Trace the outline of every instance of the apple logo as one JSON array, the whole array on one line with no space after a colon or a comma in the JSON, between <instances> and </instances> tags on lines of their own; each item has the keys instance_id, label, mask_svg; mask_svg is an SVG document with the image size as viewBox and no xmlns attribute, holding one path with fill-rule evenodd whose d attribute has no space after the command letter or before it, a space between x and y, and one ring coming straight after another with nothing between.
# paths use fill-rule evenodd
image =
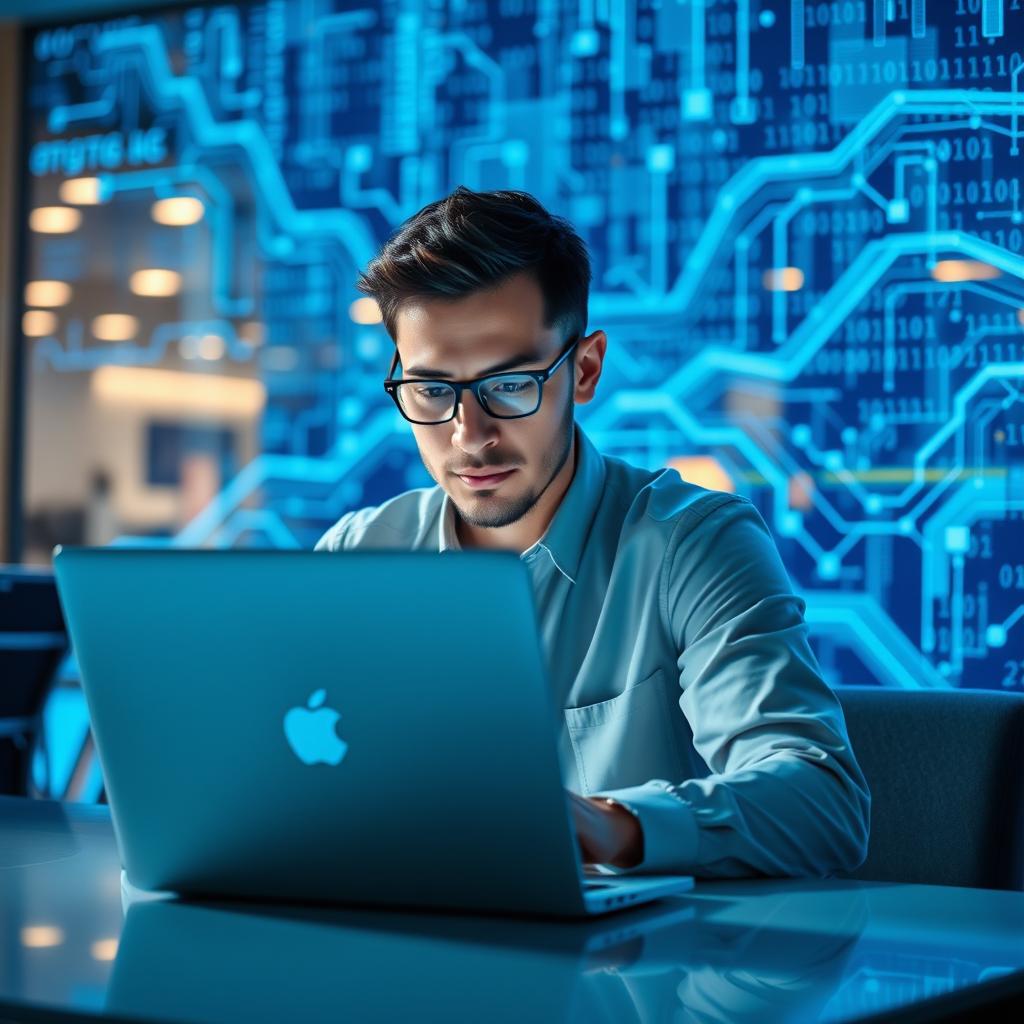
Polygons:
<instances>
[{"instance_id":1,"label":"apple logo","mask_svg":"<svg viewBox=\"0 0 1024 1024\"><path fill-rule=\"evenodd\" d=\"M284 730L287 741L298 758L305 764L325 763L331 765L339 764L347 752L347 744L336 734L335 727L341 716L336 710L322 706L326 698L326 690L318 689L309 696L306 708L299 706L291 708L284 717Z\"/></svg>"}]
</instances>

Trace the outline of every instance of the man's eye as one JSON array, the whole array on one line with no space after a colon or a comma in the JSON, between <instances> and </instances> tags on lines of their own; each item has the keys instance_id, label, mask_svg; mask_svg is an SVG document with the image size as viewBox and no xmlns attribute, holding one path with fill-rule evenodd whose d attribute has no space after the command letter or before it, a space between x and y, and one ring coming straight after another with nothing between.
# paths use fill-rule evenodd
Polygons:
<instances>
[{"instance_id":1,"label":"man's eye","mask_svg":"<svg viewBox=\"0 0 1024 1024\"><path fill-rule=\"evenodd\" d=\"M529 387L527 383L512 381L501 382L494 386L493 391L509 394L515 394L520 393Z\"/></svg>"},{"instance_id":2,"label":"man's eye","mask_svg":"<svg viewBox=\"0 0 1024 1024\"><path fill-rule=\"evenodd\" d=\"M434 399L442 397L448 393L448 389L443 387L431 386L417 388L417 394L421 397L430 399Z\"/></svg>"}]
</instances>

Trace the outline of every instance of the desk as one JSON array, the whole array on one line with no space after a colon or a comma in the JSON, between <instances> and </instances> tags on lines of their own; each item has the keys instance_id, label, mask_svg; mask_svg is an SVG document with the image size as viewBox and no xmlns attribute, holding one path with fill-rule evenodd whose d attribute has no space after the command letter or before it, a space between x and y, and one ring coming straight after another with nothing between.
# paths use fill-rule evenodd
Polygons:
<instances>
[{"instance_id":1,"label":"desk","mask_svg":"<svg viewBox=\"0 0 1024 1024\"><path fill-rule=\"evenodd\" d=\"M271 907L126 898L108 808L0 797L0 1017L35 1020L124 1016L149 1020L294 1020L530 1022L563 1021L626 1024L856 1020L899 1007L910 1007L916 1021L936 1005L1024 989L1024 893L842 881L755 880L698 884L693 893L586 923L546 923L490 917Z\"/></svg>"}]
</instances>

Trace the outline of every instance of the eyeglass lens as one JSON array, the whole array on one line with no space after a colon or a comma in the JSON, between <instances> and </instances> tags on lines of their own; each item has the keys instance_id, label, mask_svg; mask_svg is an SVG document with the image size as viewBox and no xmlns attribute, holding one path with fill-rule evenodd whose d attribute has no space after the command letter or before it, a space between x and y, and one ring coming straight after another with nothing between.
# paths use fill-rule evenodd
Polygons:
<instances>
[{"instance_id":1,"label":"eyeglass lens","mask_svg":"<svg viewBox=\"0 0 1024 1024\"><path fill-rule=\"evenodd\" d=\"M482 381L479 391L482 404L489 413L497 417L516 417L530 414L538 408L540 397L540 386L534 378L524 375L509 375ZM403 412L412 419L424 422L442 422L452 417L455 404L456 391L449 385L442 382L413 382L398 385L397 396Z\"/></svg>"}]
</instances>

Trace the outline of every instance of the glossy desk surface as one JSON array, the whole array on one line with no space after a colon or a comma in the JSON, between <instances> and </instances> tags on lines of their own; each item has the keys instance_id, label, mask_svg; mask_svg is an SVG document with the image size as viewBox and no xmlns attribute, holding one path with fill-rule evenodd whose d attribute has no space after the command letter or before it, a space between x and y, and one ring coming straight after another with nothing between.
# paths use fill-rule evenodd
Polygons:
<instances>
[{"instance_id":1,"label":"glossy desk surface","mask_svg":"<svg viewBox=\"0 0 1024 1024\"><path fill-rule=\"evenodd\" d=\"M0 1017L55 1014L162 1020L240 1020L469 1021L685 1022L849 1021L949 993L969 994L973 986L1015 986L1024 967L1024 893L843 881L699 882L693 893L583 924L489 917L206 904L124 897L114 837L107 808L0 798Z\"/></svg>"}]
</instances>

